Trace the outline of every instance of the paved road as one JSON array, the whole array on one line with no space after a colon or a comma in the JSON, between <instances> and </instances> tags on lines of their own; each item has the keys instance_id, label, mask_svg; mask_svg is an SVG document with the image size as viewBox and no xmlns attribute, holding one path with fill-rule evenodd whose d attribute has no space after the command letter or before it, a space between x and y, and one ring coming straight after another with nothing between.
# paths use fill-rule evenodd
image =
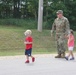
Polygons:
<instances>
[{"instance_id":1,"label":"paved road","mask_svg":"<svg viewBox=\"0 0 76 75\"><path fill-rule=\"evenodd\" d=\"M23 56L20 57L16 57L14 58L12 57L8 58L10 57L4 58L0 58L0 75L76 75L76 60L72 61L68 60L70 61L66 61L65 59L60 59L62 58L58 59L54 58L54 56L42 56L40 57L36 56L36 61L33 63L31 62L28 64L23 63L25 62L25 57Z\"/></svg>"}]
</instances>

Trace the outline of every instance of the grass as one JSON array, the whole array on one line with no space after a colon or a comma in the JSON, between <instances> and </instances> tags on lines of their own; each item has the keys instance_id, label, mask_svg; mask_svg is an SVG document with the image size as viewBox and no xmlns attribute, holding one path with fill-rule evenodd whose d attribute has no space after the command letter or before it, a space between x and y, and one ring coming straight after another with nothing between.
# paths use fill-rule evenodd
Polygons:
<instances>
[{"instance_id":1,"label":"grass","mask_svg":"<svg viewBox=\"0 0 76 75\"><path fill-rule=\"evenodd\" d=\"M24 38L25 40L24 32L26 29L18 27L10 26L6 27L4 26L0 26L0 56L4 56L19 55L24 55L24 46L25 48L24 43ZM42 32L38 32L36 29L32 29L33 43L33 53L36 54L41 54L45 53L43 54L48 53L56 53L56 46L55 39L53 38L51 38L50 34L50 30L43 30ZM76 37L76 32L75 35Z\"/></svg>"}]
</instances>

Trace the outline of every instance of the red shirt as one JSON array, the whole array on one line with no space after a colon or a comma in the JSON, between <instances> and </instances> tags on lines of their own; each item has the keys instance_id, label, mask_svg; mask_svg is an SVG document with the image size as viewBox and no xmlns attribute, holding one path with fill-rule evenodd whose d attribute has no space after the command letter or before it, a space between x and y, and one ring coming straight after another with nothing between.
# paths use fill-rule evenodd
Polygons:
<instances>
[{"instance_id":1,"label":"red shirt","mask_svg":"<svg viewBox=\"0 0 76 75\"><path fill-rule=\"evenodd\" d=\"M33 40L31 36L29 36L25 38L25 41L28 42L32 42ZM32 48L32 44L26 44L25 48L26 50Z\"/></svg>"}]
</instances>

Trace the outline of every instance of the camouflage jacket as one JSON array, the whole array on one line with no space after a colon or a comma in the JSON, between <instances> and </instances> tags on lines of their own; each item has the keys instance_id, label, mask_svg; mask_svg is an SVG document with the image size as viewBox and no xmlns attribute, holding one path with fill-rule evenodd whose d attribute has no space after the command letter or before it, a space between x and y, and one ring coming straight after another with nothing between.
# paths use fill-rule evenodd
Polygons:
<instances>
[{"instance_id":1,"label":"camouflage jacket","mask_svg":"<svg viewBox=\"0 0 76 75\"><path fill-rule=\"evenodd\" d=\"M70 28L69 22L67 18L63 16L63 17L59 19L60 18L56 18L52 26L52 31L53 33L55 29L57 35L57 33L62 33L60 34L64 33L68 34L68 32Z\"/></svg>"}]
</instances>

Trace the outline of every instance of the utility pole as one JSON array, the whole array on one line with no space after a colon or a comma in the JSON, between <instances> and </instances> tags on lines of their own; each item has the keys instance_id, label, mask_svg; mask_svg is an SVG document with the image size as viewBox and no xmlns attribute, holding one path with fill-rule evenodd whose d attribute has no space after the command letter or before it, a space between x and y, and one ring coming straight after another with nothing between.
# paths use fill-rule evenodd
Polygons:
<instances>
[{"instance_id":1,"label":"utility pole","mask_svg":"<svg viewBox=\"0 0 76 75\"><path fill-rule=\"evenodd\" d=\"M38 15L38 31L40 31L41 33L42 29L43 17L43 0L39 0L39 4Z\"/></svg>"}]
</instances>

